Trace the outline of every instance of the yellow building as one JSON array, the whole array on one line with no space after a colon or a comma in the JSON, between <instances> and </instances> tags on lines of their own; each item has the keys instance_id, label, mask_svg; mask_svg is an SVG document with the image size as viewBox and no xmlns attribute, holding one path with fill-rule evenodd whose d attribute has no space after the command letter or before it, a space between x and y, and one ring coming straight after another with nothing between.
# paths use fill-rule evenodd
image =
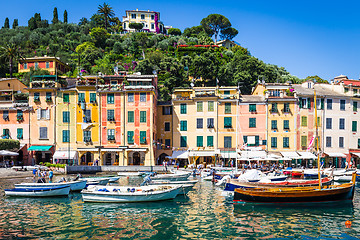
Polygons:
<instances>
[{"instance_id":1,"label":"yellow building","mask_svg":"<svg viewBox=\"0 0 360 240\"><path fill-rule=\"evenodd\" d=\"M296 127L297 129L296 120L296 99L291 91L291 84L273 83L263 83L256 86L253 92L253 95L264 95L268 104L267 115L267 150L270 152L282 152L295 151L296 147Z\"/></svg>"},{"instance_id":2,"label":"yellow building","mask_svg":"<svg viewBox=\"0 0 360 240\"><path fill-rule=\"evenodd\" d=\"M21 73L30 72L31 68L35 69L40 69L49 71L51 75L61 75L66 73L72 69L65 63L60 60L60 58L56 57L51 57L45 56L43 57L38 57L26 58L19 62L18 67L18 72Z\"/></svg>"},{"instance_id":3,"label":"yellow building","mask_svg":"<svg viewBox=\"0 0 360 240\"><path fill-rule=\"evenodd\" d=\"M168 161L172 155L173 141L173 117L172 102L157 102L157 116L156 123L157 132L156 155L156 164L159 165L163 164L163 161Z\"/></svg>"}]
</instances>

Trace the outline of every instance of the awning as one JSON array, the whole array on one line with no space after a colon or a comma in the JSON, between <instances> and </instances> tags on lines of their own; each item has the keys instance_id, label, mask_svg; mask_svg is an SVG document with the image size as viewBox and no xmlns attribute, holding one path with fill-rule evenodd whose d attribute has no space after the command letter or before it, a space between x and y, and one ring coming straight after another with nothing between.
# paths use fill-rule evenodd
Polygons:
<instances>
[{"instance_id":1,"label":"awning","mask_svg":"<svg viewBox=\"0 0 360 240\"><path fill-rule=\"evenodd\" d=\"M309 152L299 152L297 153L301 155L296 159L315 159L317 158L313 153Z\"/></svg>"},{"instance_id":2,"label":"awning","mask_svg":"<svg viewBox=\"0 0 360 240\"><path fill-rule=\"evenodd\" d=\"M63 151L56 151L53 156L53 159L75 159L77 155L77 152L75 151L65 151L65 150ZM69 156L69 152L70 152L70 158Z\"/></svg>"},{"instance_id":3,"label":"awning","mask_svg":"<svg viewBox=\"0 0 360 240\"><path fill-rule=\"evenodd\" d=\"M94 151L98 152L99 149L97 148L79 148L76 150L83 152L96 152Z\"/></svg>"},{"instance_id":4,"label":"awning","mask_svg":"<svg viewBox=\"0 0 360 240\"><path fill-rule=\"evenodd\" d=\"M175 159L188 159L189 154L188 151L173 151L172 157L170 158Z\"/></svg>"},{"instance_id":5,"label":"awning","mask_svg":"<svg viewBox=\"0 0 360 240\"><path fill-rule=\"evenodd\" d=\"M5 150L1 150L0 152L0 156L17 156L20 154L17 153Z\"/></svg>"},{"instance_id":6,"label":"awning","mask_svg":"<svg viewBox=\"0 0 360 240\"><path fill-rule=\"evenodd\" d=\"M117 148L103 148L102 147L101 152L117 152L125 150L122 148L123 149Z\"/></svg>"},{"instance_id":7,"label":"awning","mask_svg":"<svg viewBox=\"0 0 360 240\"><path fill-rule=\"evenodd\" d=\"M241 151L240 153L242 158L266 158L266 152L264 151Z\"/></svg>"},{"instance_id":8,"label":"awning","mask_svg":"<svg viewBox=\"0 0 360 240\"><path fill-rule=\"evenodd\" d=\"M146 152L147 150L147 148L129 148L125 150L127 151L131 151Z\"/></svg>"},{"instance_id":9,"label":"awning","mask_svg":"<svg viewBox=\"0 0 360 240\"><path fill-rule=\"evenodd\" d=\"M283 157L287 158L291 158L295 159L299 157L299 154L296 152L280 152Z\"/></svg>"},{"instance_id":10,"label":"awning","mask_svg":"<svg viewBox=\"0 0 360 240\"><path fill-rule=\"evenodd\" d=\"M199 157L204 156L204 157L209 156L214 156L221 153L220 152L220 151L215 150L213 151L207 151L195 150L191 150L193 151L189 151L189 156L191 157L195 156Z\"/></svg>"},{"instance_id":11,"label":"awning","mask_svg":"<svg viewBox=\"0 0 360 240\"><path fill-rule=\"evenodd\" d=\"M237 152L233 151L221 151L221 158L227 159L228 158L232 158L236 159L238 156Z\"/></svg>"},{"instance_id":12,"label":"awning","mask_svg":"<svg viewBox=\"0 0 360 240\"><path fill-rule=\"evenodd\" d=\"M330 157L337 157L346 158L346 155L342 153L324 153Z\"/></svg>"},{"instance_id":13,"label":"awning","mask_svg":"<svg viewBox=\"0 0 360 240\"><path fill-rule=\"evenodd\" d=\"M29 147L28 150L29 151L49 151L52 146L50 145L39 145L35 146L37 145L33 145Z\"/></svg>"},{"instance_id":14,"label":"awning","mask_svg":"<svg viewBox=\"0 0 360 240\"><path fill-rule=\"evenodd\" d=\"M351 152L351 154L356 155L354 156L360 157L360 152Z\"/></svg>"}]
</instances>

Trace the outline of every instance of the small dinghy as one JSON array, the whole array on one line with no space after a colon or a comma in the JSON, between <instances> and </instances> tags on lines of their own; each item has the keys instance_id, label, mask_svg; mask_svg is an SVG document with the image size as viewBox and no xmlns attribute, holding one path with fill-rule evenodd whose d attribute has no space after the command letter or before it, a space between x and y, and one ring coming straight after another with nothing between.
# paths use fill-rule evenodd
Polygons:
<instances>
[{"instance_id":1,"label":"small dinghy","mask_svg":"<svg viewBox=\"0 0 360 240\"><path fill-rule=\"evenodd\" d=\"M163 180L180 181L184 181L188 179L188 178L191 174L191 172L177 171L173 172L175 173L165 174L159 174L154 176L150 176L152 180Z\"/></svg>"},{"instance_id":2,"label":"small dinghy","mask_svg":"<svg viewBox=\"0 0 360 240\"><path fill-rule=\"evenodd\" d=\"M15 184L15 188L42 188L55 187L59 187L69 185L70 187L70 191L80 191L84 189L86 185L87 181L85 180L75 180L73 181L66 182L52 183L25 183Z\"/></svg>"},{"instance_id":3,"label":"small dinghy","mask_svg":"<svg viewBox=\"0 0 360 240\"><path fill-rule=\"evenodd\" d=\"M70 190L70 185L62 185L64 186L45 187L41 187L35 188L31 187L27 188L25 187L23 188L5 189L5 194L6 196L17 197L49 197L62 196L66 196L69 194Z\"/></svg>"}]
</instances>

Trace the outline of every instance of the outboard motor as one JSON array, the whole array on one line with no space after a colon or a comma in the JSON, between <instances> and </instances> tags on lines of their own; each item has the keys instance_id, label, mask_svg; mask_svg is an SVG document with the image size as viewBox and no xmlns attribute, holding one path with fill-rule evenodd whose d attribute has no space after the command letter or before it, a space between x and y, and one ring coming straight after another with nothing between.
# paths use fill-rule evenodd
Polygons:
<instances>
[{"instance_id":1,"label":"outboard motor","mask_svg":"<svg viewBox=\"0 0 360 240\"><path fill-rule=\"evenodd\" d=\"M144 179L144 181L139 185L142 186L146 185L151 182L151 180L150 175L146 176Z\"/></svg>"}]
</instances>

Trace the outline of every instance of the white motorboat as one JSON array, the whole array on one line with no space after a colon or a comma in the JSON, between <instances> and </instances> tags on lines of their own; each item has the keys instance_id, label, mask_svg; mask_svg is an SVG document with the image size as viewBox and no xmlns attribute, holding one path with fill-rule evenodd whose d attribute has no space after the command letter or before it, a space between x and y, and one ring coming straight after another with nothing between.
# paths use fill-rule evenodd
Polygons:
<instances>
[{"instance_id":1,"label":"white motorboat","mask_svg":"<svg viewBox=\"0 0 360 240\"><path fill-rule=\"evenodd\" d=\"M5 189L5 194L6 196L17 197L47 197L62 196L66 196L69 194L70 190L70 185L62 185L64 186L45 187L41 187L35 188L31 187L27 188L23 188Z\"/></svg>"},{"instance_id":2,"label":"white motorboat","mask_svg":"<svg viewBox=\"0 0 360 240\"><path fill-rule=\"evenodd\" d=\"M180 181L184 181L188 179L188 178L191 174L190 172L178 171L173 172L175 173L165 174L161 174L149 177L153 180L163 180Z\"/></svg>"},{"instance_id":3,"label":"white motorboat","mask_svg":"<svg viewBox=\"0 0 360 240\"><path fill-rule=\"evenodd\" d=\"M151 185L176 185L189 184L194 185L199 181L197 180L178 181L162 180L152 180L148 183L146 184Z\"/></svg>"},{"instance_id":4,"label":"white motorboat","mask_svg":"<svg viewBox=\"0 0 360 240\"><path fill-rule=\"evenodd\" d=\"M86 186L87 181L85 180L74 180L74 181L55 183L25 183L15 184L15 188L29 188L56 187L69 185L70 187L70 191L79 191L83 190Z\"/></svg>"},{"instance_id":5,"label":"white motorboat","mask_svg":"<svg viewBox=\"0 0 360 240\"><path fill-rule=\"evenodd\" d=\"M118 176L127 177L138 177L144 175L144 173L142 172L118 172L118 174L117 172Z\"/></svg>"},{"instance_id":6,"label":"white motorboat","mask_svg":"<svg viewBox=\"0 0 360 240\"><path fill-rule=\"evenodd\" d=\"M105 185L109 183L110 179L108 178L95 177L93 178L80 178L80 180L85 180L87 181L86 186L87 187L91 185Z\"/></svg>"},{"instance_id":7,"label":"white motorboat","mask_svg":"<svg viewBox=\"0 0 360 240\"><path fill-rule=\"evenodd\" d=\"M140 187L116 186L91 186L90 189L81 191L84 202L105 202L116 203L139 202L147 202L167 200L174 199L178 193L182 190L181 185L171 186L144 186Z\"/></svg>"}]
</instances>

